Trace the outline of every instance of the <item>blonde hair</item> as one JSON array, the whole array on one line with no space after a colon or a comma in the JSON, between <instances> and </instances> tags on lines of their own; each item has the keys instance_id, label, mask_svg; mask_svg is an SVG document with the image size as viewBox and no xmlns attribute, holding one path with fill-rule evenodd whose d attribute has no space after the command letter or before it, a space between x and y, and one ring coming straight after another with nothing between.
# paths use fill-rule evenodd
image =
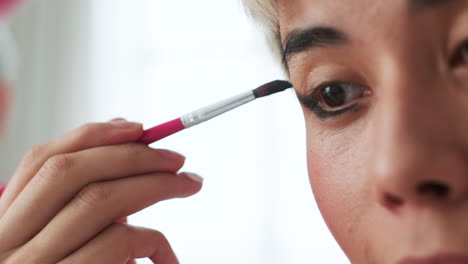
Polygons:
<instances>
[{"instance_id":1,"label":"blonde hair","mask_svg":"<svg viewBox=\"0 0 468 264\"><path fill-rule=\"evenodd\" d=\"M260 25L265 34L270 47L270 48L278 59L282 62L282 47L279 26L278 11L277 7L276 0L241 0L246 10L248 15L256 22Z\"/></svg>"},{"instance_id":2,"label":"blonde hair","mask_svg":"<svg viewBox=\"0 0 468 264\"><path fill-rule=\"evenodd\" d=\"M261 23L262 25L271 30L276 30L278 23L278 16L276 6L276 0L242 0L243 4L246 9L248 14L255 20Z\"/></svg>"}]
</instances>

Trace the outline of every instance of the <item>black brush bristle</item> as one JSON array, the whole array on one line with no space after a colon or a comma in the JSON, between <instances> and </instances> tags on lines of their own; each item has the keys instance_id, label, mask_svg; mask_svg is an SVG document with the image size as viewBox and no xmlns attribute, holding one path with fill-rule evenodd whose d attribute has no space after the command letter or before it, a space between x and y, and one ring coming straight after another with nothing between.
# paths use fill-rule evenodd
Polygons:
<instances>
[{"instance_id":1,"label":"black brush bristle","mask_svg":"<svg viewBox=\"0 0 468 264\"><path fill-rule=\"evenodd\" d=\"M292 85L290 82L282 80L276 80L263 85L253 90L254 96L257 98L263 97L280 92L292 87Z\"/></svg>"}]
</instances>

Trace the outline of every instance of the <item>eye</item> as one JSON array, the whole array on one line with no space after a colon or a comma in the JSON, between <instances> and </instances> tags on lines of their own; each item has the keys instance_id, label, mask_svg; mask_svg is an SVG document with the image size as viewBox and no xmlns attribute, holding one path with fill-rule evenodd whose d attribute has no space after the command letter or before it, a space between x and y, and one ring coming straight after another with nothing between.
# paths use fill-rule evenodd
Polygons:
<instances>
[{"instance_id":1,"label":"eye","mask_svg":"<svg viewBox=\"0 0 468 264\"><path fill-rule=\"evenodd\" d=\"M320 90L320 100L324 107L324 108L328 108L331 110L344 107L355 100L363 96L367 89L350 83L335 83L325 87Z\"/></svg>"},{"instance_id":2,"label":"eye","mask_svg":"<svg viewBox=\"0 0 468 264\"><path fill-rule=\"evenodd\" d=\"M466 40L456 49L454 54L451 60L451 66L453 67L457 67L467 63L468 61L468 40Z\"/></svg>"},{"instance_id":3,"label":"eye","mask_svg":"<svg viewBox=\"0 0 468 264\"><path fill-rule=\"evenodd\" d=\"M363 86L351 83L339 82L334 82L322 85L321 85L313 91L310 95L300 99L301 103L312 111L321 119L325 119L338 116L356 109L361 105L357 102L360 99L371 94L370 90Z\"/></svg>"}]
</instances>

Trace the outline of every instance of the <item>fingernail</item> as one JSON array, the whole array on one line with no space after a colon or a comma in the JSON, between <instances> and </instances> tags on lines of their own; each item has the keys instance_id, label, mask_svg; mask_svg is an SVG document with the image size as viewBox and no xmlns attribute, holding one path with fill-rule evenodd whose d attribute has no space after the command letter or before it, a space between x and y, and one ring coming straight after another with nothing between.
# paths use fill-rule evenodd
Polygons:
<instances>
[{"instance_id":1,"label":"fingernail","mask_svg":"<svg viewBox=\"0 0 468 264\"><path fill-rule=\"evenodd\" d=\"M141 126L141 124L140 123L130 122L123 119L116 119L118 120L113 120L109 123L111 124L115 127L117 128L124 129L133 128Z\"/></svg>"},{"instance_id":2,"label":"fingernail","mask_svg":"<svg viewBox=\"0 0 468 264\"><path fill-rule=\"evenodd\" d=\"M185 175L191 180L198 183L203 183L204 179L198 175L193 173L182 173Z\"/></svg>"},{"instance_id":3,"label":"fingernail","mask_svg":"<svg viewBox=\"0 0 468 264\"><path fill-rule=\"evenodd\" d=\"M109 122L121 120L126 121L126 119L122 118L115 118L109 121Z\"/></svg>"}]
</instances>

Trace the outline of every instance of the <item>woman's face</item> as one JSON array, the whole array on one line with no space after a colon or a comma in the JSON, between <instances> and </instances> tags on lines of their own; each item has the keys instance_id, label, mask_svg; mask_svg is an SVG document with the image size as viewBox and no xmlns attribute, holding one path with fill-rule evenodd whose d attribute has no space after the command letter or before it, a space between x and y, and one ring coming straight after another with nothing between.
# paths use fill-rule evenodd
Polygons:
<instances>
[{"instance_id":1,"label":"woman's face","mask_svg":"<svg viewBox=\"0 0 468 264\"><path fill-rule=\"evenodd\" d=\"M468 259L460 260L455 256L468 256L468 0L278 0L280 17L280 30L287 63L295 89L302 104L307 128L309 176L317 202L326 221L335 237L353 263L384 264L388 263L411 264L468 263Z\"/></svg>"}]
</instances>

